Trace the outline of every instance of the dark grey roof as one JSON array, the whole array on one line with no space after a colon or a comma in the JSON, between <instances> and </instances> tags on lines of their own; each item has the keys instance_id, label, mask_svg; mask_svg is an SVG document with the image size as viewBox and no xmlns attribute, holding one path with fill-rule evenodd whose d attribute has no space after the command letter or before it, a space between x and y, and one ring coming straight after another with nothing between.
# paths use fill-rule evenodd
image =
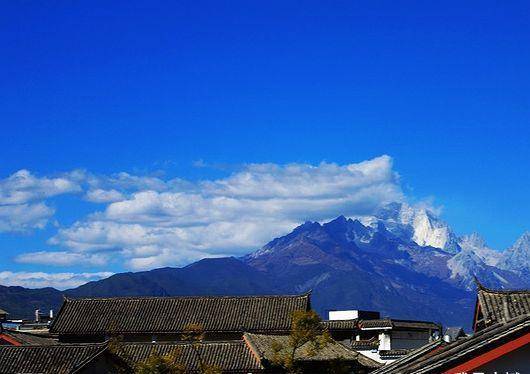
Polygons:
<instances>
[{"instance_id":1,"label":"dark grey roof","mask_svg":"<svg viewBox=\"0 0 530 374\"><path fill-rule=\"evenodd\" d=\"M101 344L78 344L76 345L58 345L36 346L0 346L0 373L52 373L57 374L70 373L87 361L107 348Z\"/></svg>"},{"instance_id":2,"label":"dark grey roof","mask_svg":"<svg viewBox=\"0 0 530 374\"><path fill-rule=\"evenodd\" d=\"M393 328L400 329L427 329L436 330L441 329L441 326L433 322L425 321L403 320L395 320L393 319L391 320Z\"/></svg>"},{"instance_id":3,"label":"dark grey roof","mask_svg":"<svg viewBox=\"0 0 530 374\"><path fill-rule=\"evenodd\" d=\"M331 331L336 330L353 330L358 327L357 326L357 319L353 319L349 320L326 320L322 321L322 325Z\"/></svg>"},{"instance_id":4,"label":"dark grey roof","mask_svg":"<svg viewBox=\"0 0 530 374\"><path fill-rule=\"evenodd\" d=\"M47 336L43 336L36 334L34 334L27 332L8 330L4 329L1 334L5 335L23 345L53 345L59 343L54 339Z\"/></svg>"},{"instance_id":5,"label":"dark grey roof","mask_svg":"<svg viewBox=\"0 0 530 374\"><path fill-rule=\"evenodd\" d=\"M406 355L412 351L408 349L392 349L390 350L381 350L380 349L379 354L382 359L393 359L400 358Z\"/></svg>"},{"instance_id":6,"label":"dark grey roof","mask_svg":"<svg viewBox=\"0 0 530 374\"><path fill-rule=\"evenodd\" d=\"M504 322L525 314L530 314L530 290L491 290L479 284L478 295L478 304L483 315L484 319L484 325L489 326L499 322Z\"/></svg>"},{"instance_id":7,"label":"dark grey roof","mask_svg":"<svg viewBox=\"0 0 530 374\"><path fill-rule=\"evenodd\" d=\"M362 366L371 368L380 367L379 363L335 341L333 341L324 347L315 355L309 354L310 348L309 344L300 348L295 359L306 362L325 361L339 359L357 363ZM256 355L262 360L270 361L275 354L273 346L277 344L284 345L288 344L289 335L268 335L245 333L244 338Z\"/></svg>"},{"instance_id":8,"label":"dark grey roof","mask_svg":"<svg viewBox=\"0 0 530 374\"><path fill-rule=\"evenodd\" d=\"M399 358L395 361L387 364L371 373L374 374L384 374L403 373L402 369L419 358L420 358L433 351L447 344L445 341L440 339L433 342L427 344Z\"/></svg>"},{"instance_id":9,"label":"dark grey roof","mask_svg":"<svg viewBox=\"0 0 530 374\"><path fill-rule=\"evenodd\" d=\"M108 298L66 299L51 327L50 332L61 334L82 335L114 333L118 334L139 333L177 333L183 331L188 323L201 324L207 332L240 332L244 331L261 332L278 332L289 331L293 310L310 310L310 294L291 296L214 296L192 297L158 297L144 298L140 297Z\"/></svg>"},{"instance_id":10,"label":"dark grey roof","mask_svg":"<svg viewBox=\"0 0 530 374\"><path fill-rule=\"evenodd\" d=\"M141 362L156 352L162 355L174 353L179 363L183 363L188 371L198 371L200 367L199 355L204 363L221 368L223 372L238 373L247 373L251 372L262 371L263 367L244 341L227 341L225 342L203 342L195 345L195 350L190 343L161 344L145 343L124 343L122 346L123 355L124 360L134 364Z\"/></svg>"},{"instance_id":11,"label":"dark grey roof","mask_svg":"<svg viewBox=\"0 0 530 374\"><path fill-rule=\"evenodd\" d=\"M359 327L362 328L392 328L392 323L390 319L375 319L371 320L360 320L359 323Z\"/></svg>"},{"instance_id":12,"label":"dark grey roof","mask_svg":"<svg viewBox=\"0 0 530 374\"><path fill-rule=\"evenodd\" d=\"M371 320L359 320L359 326L361 329L372 328L381 328L404 329L428 329L435 330L440 329L440 326L435 323L427 321L404 320L390 319L375 319Z\"/></svg>"},{"instance_id":13,"label":"dark grey roof","mask_svg":"<svg viewBox=\"0 0 530 374\"><path fill-rule=\"evenodd\" d=\"M379 340L375 337L370 338L372 339L364 340L353 340L351 343L351 348L354 350L370 350L377 349L379 346Z\"/></svg>"},{"instance_id":14,"label":"dark grey roof","mask_svg":"<svg viewBox=\"0 0 530 374\"><path fill-rule=\"evenodd\" d=\"M484 329L475 334L474 336L461 339L446 345L441 349L427 351L423 354L410 353L417 358L410 360L406 360L400 364L394 363L373 373L375 374L388 373L397 374L420 373L439 373L450 369L472 358L489 351L503 344L530 332L530 315L525 315L514 319L506 323L501 323Z\"/></svg>"}]
</instances>

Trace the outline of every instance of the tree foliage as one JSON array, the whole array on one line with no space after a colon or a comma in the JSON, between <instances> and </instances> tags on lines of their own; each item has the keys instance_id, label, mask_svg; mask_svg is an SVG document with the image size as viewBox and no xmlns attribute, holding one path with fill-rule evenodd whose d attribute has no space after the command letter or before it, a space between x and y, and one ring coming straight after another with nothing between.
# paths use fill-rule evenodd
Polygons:
<instances>
[{"instance_id":1,"label":"tree foliage","mask_svg":"<svg viewBox=\"0 0 530 374\"><path fill-rule=\"evenodd\" d=\"M187 373L185 365L180 362L179 352L177 351L165 355L161 355L157 352L152 353L148 358L142 361L135 365L135 374L183 374Z\"/></svg>"},{"instance_id":2,"label":"tree foliage","mask_svg":"<svg viewBox=\"0 0 530 374\"><path fill-rule=\"evenodd\" d=\"M303 346L304 355L311 356L317 355L327 344L331 342L331 338L327 330L322 326L320 318L316 312L312 311L295 311L292 316L291 332L286 343L274 342L272 348L274 352L272 363L281 367L289 373L302 373L300 352Z\"/></svg>"}]
</instances>

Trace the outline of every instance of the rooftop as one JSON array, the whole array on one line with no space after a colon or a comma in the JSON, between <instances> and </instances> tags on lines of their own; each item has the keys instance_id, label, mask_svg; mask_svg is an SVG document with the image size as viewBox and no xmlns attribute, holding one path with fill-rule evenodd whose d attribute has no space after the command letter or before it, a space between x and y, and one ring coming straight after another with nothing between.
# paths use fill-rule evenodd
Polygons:
<instances>
[{"instance_id":1,"label":"rooftop","mask_svg":"<svg viewBox=\"0 0 530 374\"><path fill-rule=\"evenodd\" d=\"M56 340L49 337L42 336L42 334L35 334L27 332L17 331L5 329L0 330L0 338L4 336L11 341L13 341L21 345L50 345L57 344Z\"/></svg>"},{"instance_id":2,"label":"rooftop","mask_svg":"<svg viewBox=\"0 0 530 374\"><path fill-rule=\"evenodd\" d=\"M380 366L380 364L365 356L333 340L314 355L309 354L311 348L309 344L302 346L296 355L296 360L307 361L325 361L337 359L344 360L350 362L355 362L365 367L375 368ZM288 345L289 336L285 335L268 335L245 333L244 338L248 343L251 348L260 359L269 361L274 357L275 353L274 346L283 345Z\"/></svg>"},{"instance_id":3,"label":"rooftop","mask_svg":"<svg viewBox=\"0 0 530 374\"><path fill-rule=\"evenodd\" d=\"M426 321L405 320L389 319L375 319L371 320L359 320L359 327L362 329L376 329L380 328L393 329L427 329L436 330L441 327L437 324L432 322Z\"/></svg>"},{"instance_id":4,"label":"rooftop","mask_svg":"<svg viewBox=\"0 0 530 374\"><path fill-rule=\"evenodd\" d=\"M358 320L356 319L353 319L349 320L326 320L322 321L322 325L324 326L330 330L353 330L358 327L357 326Z\"/></svg>"},{"instance_id":5,"label":"rooftop","mask_svg":"<svg viewBox=\"0 0 530 374\"><path fill-rule=\"evenodd\" d=\"M52 373L61 374L72 373L77 368L85 362L105 350L107 346L100 344L82 344L72 345L47 345L25 346L0 346L0 373Z\"/></svg>"},{"instance_id":6,"label":"rooftop","mask_svg":"<svg viewBox=\"0 0 530 374\"><path fill-rule=\"evenodd\" d=\"M353 340L351 343L351 348L355 350L373 350L378 349L380 341L376 338L378 337L372 337L371 339L363 340Z\"/></svg>"},{"instance_id":7,"label":"rooftop","mask_svg":"<svg viewBox=\"0 0 530 374\"><path fill-rule=\"evenodd\" d=\"M260 371L264 369L263 367L248 348L244 341L228 341L224 342L203 342L192 347L191 343L160 344L144 343L125 343L122 347L125 359L137 363L146 359L155 352L164 355L174 353L180 363L184 364L188 371L198 371L201 360L207 364L222 368L224 372L236 373L237 372L246 373Z\"/></svg>"},{"instance_id":8,"label":"rooftop","mask_svg":"<svg viewBox=\"0 0 530 374\"><path fill-rule=\"evenodd\" d=\"M482 330L470 337L463 338L449 344L440 343L441 349L432 349L429 351L421 348L417 351L424 350L423 354L416 354L417 350L411 353L412 357L406 356L401 360L378 370L373 374L392 373L422 373L443 372L456 366L476 356L493 349L507 342L512 341L530 332L530 315L525 315L516 318L506 323L500 323Z\"/></svg>"},{"instance_id":9,"label":"rooftop","mask_svg":"<svg viewBox=\"0 0 530 374\"><path fill-rule=\"evenodd\" d=\"M241 332L245 331L260 332L281 332L290 330L292 312L296 310L310 310L310 294L275 296L211 296L189 297L137 297L66 299L51 327L50 332L67 335L84 335L114 333L181 333L189 323L201 324L206 332Z\"/></svg>"},{"instance_id":10,"label":"rooftop","mask_svg":"<svg viewBox=\"0 0 530 374\"><path fill-rule=\"evenodd\" d=\"M485 326L489 326L499 322L503 322L508 321L518 316L530 314L530 290L493 290L485 287L478 283L478 306L483 316L483 321Z\"/></svg>"}]
</instances>

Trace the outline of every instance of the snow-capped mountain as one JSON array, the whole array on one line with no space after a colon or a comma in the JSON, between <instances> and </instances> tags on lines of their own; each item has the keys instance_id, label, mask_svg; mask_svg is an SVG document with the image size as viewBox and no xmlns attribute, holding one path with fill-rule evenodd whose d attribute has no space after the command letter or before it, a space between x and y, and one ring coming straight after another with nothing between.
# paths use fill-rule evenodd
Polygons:
<instances>
[{"instance_id":1,"label":"snow-capped mountain","mask_svg":"<svg viewBox=\"0 0 530 374\"><path fill-rule=\"evenodd\" d=\"M388 205L372 216L354 219L341 216L326 223L306 222L284 236L274 239L260 249L241 258L205 259L181 268L166 268L136 273L125 273L65 291L69 296L124 296L300 293L313 289L312 307L325 317L329 309L355 309L378 310L383 314L399 318L423 319L437 321L450 325L469 326L475 301L474 276L487 286L494 288L511 288L530 287L530 233L526 233L509 249L503 252L492 250L476 233L458 238L448 225L427 209L398 203ZM61 292L52 289L40 290L29 290L18 287L0 287L0 303L13 307L13 300L25 300L17 314L31 316L37 296L52 292L59 301Z\"/></svg>"},{"instance_id":2,"label":"snow-capped mountain","mask_svg":"<svg viewBox=\"0 0 530 374\"><path fill-rule=\"evenodd\" d=\"M530 233L528 230L517 240L515 244L504 252L502 258L498 264L500 268L508 270L513 271L521 275L530 276Z\"/></svg>"},{"instance_id":3,"label":"snow-capped mountain","mask_svg":"<svg viewBox=\"0 0 530 374\"><path fill-rule=\"evenodd\" d=\"M412 242L421 247L431 247L439 249L448 254L445 258L445 265L449 274L446 280L470 290L475 287L474 280L475 275L485 283L492 287L503 288L526 286L530 285L521 275L530 274L530 232L525 233L512 247L503 252L497 251L489 247L481 236L475 233L458 237L447 223L438 218L436 214L423 207L414 207L405 203L391 203L383 208L372 217L364 217L364 222L374 229L383 225L387 230L410 246ZM443 256L438 252L437 257Z\"/></svg>"},{"instance_id":4,"label":"snow-capped mountain","mask_svg":"<svg viewBox=\"0 0 530 374\"><path fill-rule=\"evenodd\" d=\"M405 203L391 203L384 207L372 217L365 218L365 222L374 227L376 223L383 222L386 228L395 235L405 240L410 240L421 246L429 246L441 249L446 252L455 254L459 252L461 248L458 243L458 239L449 226L432 212L425 208L419 208L411 206Z\"/></svg>"},{"instance_id":5,"label":"snow-capped mountain","mask_svg":"<svg viewBox=\"0 0 530 374\"><path fill-rule=\"evenodd\" d=\"M499 262L502 258L502 254L487 246L483 238L477 233L472 233L472 234L463 236L459 238L459 242L460 248L464 251L472 252L475 255L487 265L492 266L497 266Z\"/></svg>"}]
</instances>

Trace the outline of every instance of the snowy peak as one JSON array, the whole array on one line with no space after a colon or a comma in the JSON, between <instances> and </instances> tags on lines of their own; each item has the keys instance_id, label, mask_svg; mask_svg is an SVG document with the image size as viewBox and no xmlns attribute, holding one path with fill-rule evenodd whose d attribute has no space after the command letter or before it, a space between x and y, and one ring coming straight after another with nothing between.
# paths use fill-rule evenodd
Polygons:
<instances>
[{"instance_id":1,"label":"snowy peak","mask_svg":"<svg viewBox=\"0 0 530 374\"><path fill-rule=\"evenodd\" d=\"M475 232L469 235L466 235L460 238L460 244L462 247L473 248L481 248L486 247L486 243L485 240L477 233Z\"/></svg>"},{"instance_id":2,"label":"snowy peak","mask_svg":"<svg viewBox=\"0 0 530 374\"><path fill-rule=\"evenodd\" d=\"M476 233L472 233L472 234L464 236L459 239L459 244L462 250L466 252L472 252L478 257L487 265L492 266L496 266L502 258L502 254L488 247L484 239L480 235Z\"/></svg>"},{"instance_id":3,"label":"snowy peak","mask_svg":"<svg viewBox=\"0 0 530 374\"><path fill-rule=\"evenodd\" d=\"M375 216L379 220L383 221L388 230L395 235L405 239L411 240L421 246L429 246L441 249L449 253L458 253L460 250L457 237L446 223L439 219L430 211L425 208L420 208L411 206L405 203L392 203L382 208Z\"/></svg>"},{"instance_id":4,"label":"snowy peak","mask_svg":"<svg viewBox=\"0 0 530 374\"><path fill-rule=\"evenodd\" d=\"M512 247L508 249L504 252L502 260L499 264L501 268L514 271L520 274L530 274L530 232L527 231L518 239Z\"/></svg>"},{"instance_id":5,"label":"snowy peak","mask_svg":"<svg viewBox=\"0 0 530 374\"><path fill-rule=\"evenodd\" d=\"M527 251L530 247L530 231L526 231L516 242L513 247L515 249L519 250L523 250Z\"/></svg>"}]
</instances>

